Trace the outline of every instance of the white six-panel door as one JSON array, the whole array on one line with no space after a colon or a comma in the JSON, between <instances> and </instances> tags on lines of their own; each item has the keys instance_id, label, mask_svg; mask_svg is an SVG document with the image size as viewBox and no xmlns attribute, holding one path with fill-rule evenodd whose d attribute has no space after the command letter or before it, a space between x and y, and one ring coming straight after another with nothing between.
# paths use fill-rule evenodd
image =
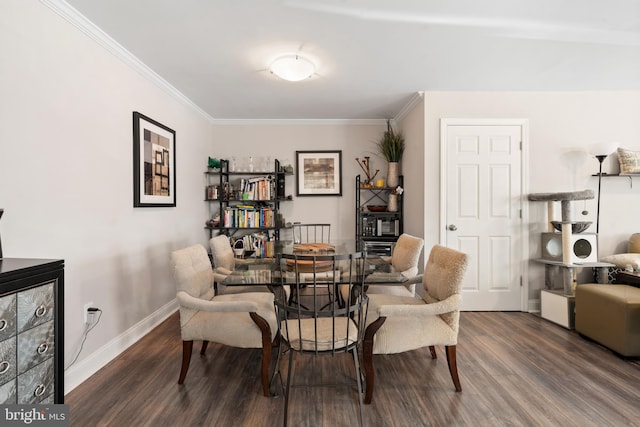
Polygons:
<instances>
[{"instance_id":1,"label":"white six-panel door","mask_svg":"<svg viewBox=\"0 0 640 427\"><path fill-rule=\"evenodd\" d=\"M502 124L498 121L467 121L474 124L467 124L463 121L443 119L441 128L442 178L442 196L441 241L443 245L462 251L470 255L468 268L463 283L463 310L525 310L523 295L523 241L524 233L522 228L523 188L523 158L522 145L525 128L524 124Z\"/></svg>"}]
</instances>

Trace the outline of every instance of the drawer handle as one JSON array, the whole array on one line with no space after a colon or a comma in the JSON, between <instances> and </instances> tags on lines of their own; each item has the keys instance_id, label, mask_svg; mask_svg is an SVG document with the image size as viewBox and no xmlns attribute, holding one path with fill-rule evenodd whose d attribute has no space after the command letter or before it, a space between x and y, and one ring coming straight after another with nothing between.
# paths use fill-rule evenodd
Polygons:
<instances>
[{"instance_id":1,"label":"drawer handle","mask_svg":"<svg viewBox=\"0 0 640 427\"><path fill-rule=\"evenodd\" d=\"M48 349L48 344L44 343L43 343L39 345L37 349L37 353L41 355L45 353Z\"/></svg>"},{"instance_id":2,"label":"drawer handle","mask_svg":"<svg viewBox=\"0 0 640 427\"><path fill-rule=\"evenodd\" d=\"M39 318L43 317L47 312L47 308L44 305L40 305L36 310L35 312L35 316Z\"/></svg>"},{"instance_id":3,"label":"drawer handle","mask_svg":"<svg viewBox=\"0 0 640 427\"><path fill-rule=\"evenodd\" d=\"M8 322L6 320L2 319L0 319L0 331L2 331L6 329L8 325Z\"/></svg>"},{"instance_id":4,"label":"drawer handle","mask_svg":"<svg viewBox=\"0 0 640 427\"><path fill-rule=\"evenodd\" d=\"M46 389L46 386L43 384L39 384L36 388L34 392L35 397L39 397L43 395Z\"/></svg>"},{"instance_id":5,"label":"drawer handle","mask_svg":"<svg viewBox=\"0 0 640 427\"><path fill-rule=\"evenodd\" d=\"M3 374L8 371L10 367L10 363L6 361L2 361L1 363L0 361L0 374Z\"/></svg>"}]
</instances>

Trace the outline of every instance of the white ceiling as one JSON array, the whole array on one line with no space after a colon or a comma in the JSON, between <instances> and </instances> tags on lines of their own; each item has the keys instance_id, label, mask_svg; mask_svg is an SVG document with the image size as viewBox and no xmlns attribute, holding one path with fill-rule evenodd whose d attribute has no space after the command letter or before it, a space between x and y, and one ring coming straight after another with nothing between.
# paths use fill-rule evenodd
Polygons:
<instances>
[{"instance_id":1,"label":"white ceiling","mask_svg":"<svg viewBox=\"0 0 640 427\"><path fill-rule=\"evenodd\" d=\"M418 91L449 90L471 91L480 90L640 90L640 0L336 0L281 1L268 0L66 0L77 10L212 117L218 119L376 119L395 117ZM280 80L267 70L272 59L282 53L302 52L317 62L317 74L305 81L293 83Z\"/></svg>"}]
</instances>

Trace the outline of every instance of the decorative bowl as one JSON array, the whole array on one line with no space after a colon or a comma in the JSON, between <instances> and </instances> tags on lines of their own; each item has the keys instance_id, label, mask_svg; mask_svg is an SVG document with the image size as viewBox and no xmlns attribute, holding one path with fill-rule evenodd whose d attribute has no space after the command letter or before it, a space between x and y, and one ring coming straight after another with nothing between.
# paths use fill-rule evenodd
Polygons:
<instances>
[{"instance_id":1,"label":"decorative bowl","mask_svg":"<svg viewBox=\"0 0 640 427\"><path fill-rule=\"evenodd\" d=\"M573 234L577 234L581 233L587 229L593 223L590 221L578 221L576 222L571 222L572 232ZM563 221L551 221L551 223L556 230L562 232L562 227Z\"/></svg>"},{"instance_id":2,"label":"decorative bowl","mask_svg":"<svg viewBox=\"0 0 640 427\"><path fill-rule=\"evenodd\" d=\"M387 210L387 206L385 205L366 205L367 209L371 212L384 212Z\"/></svg>"}]
</instances>

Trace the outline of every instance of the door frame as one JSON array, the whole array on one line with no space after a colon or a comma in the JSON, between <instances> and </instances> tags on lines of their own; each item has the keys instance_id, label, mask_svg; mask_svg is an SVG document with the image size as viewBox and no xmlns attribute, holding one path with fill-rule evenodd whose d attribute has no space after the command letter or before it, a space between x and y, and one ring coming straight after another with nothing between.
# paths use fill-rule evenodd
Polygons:
<instances>
[{"instance_id":1,"label":"door frame","mask_svg":"<svg viewBox=\"0 0 640 427\"><path fill-rule=\"evenodd\" d=\"M448 132L450 126L520 126L522 134L521 161L521 221L519 230L521 241L521 250L522 258L520 262L521 280L521 297L520 310L524 312L531 312L536 310L530 306L528 273L529 253L529 234L528 230L529 216L527 197L529 186L528 154L529 148L529 119L518 118L440 118L440 217L439 222L440 234L439 239L441 246L446 244L447 197L448 173L447 169L448 159Z\"/></svg>"}]
</instances>

